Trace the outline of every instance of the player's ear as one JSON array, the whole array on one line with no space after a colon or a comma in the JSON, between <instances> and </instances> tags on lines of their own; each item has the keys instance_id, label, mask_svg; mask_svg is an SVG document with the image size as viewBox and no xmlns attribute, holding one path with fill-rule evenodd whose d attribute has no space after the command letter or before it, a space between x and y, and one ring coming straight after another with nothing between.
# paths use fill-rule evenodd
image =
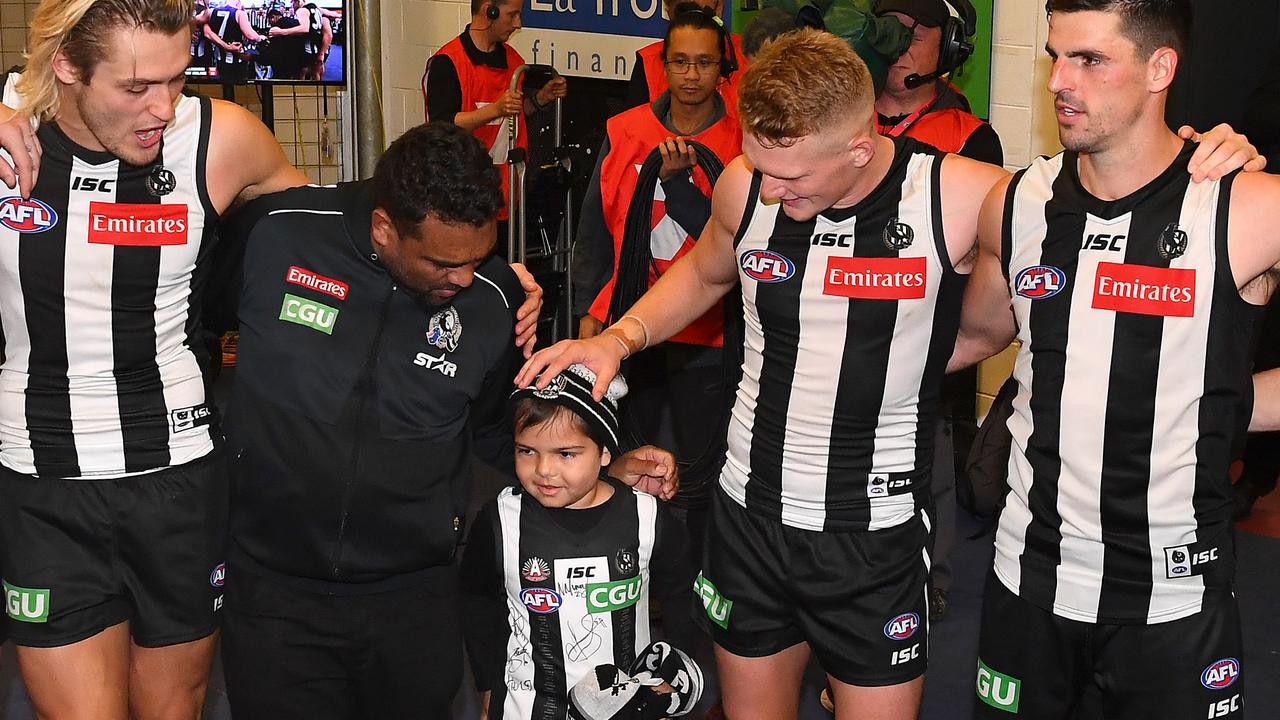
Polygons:
<instances>
[{"instance_id":1,"label":"player's ear","mask_svg":"<svg viewBox=\"0 0 1280 720\"><path fill-rule=\"evenodd\" d=\"M602 448L601 457L601 467L607 468L608 466L612 464L612 456L610 450L607 448Z\"/></svg>"},{"instance_id":2,"label":"player's ear","mask_svg":"<svg viewBox=\"0 0 1280 720\"><path fill-rule=\"evenodd\" d=\"M394 223L383 208L376 208L372 211L371 224L371 238L374 251L380 254L384 253L389 246L398 240L398 232Z\"/></svg>"},{"instance_id":3,"label":"player's ear","mask_svg":"<svg viewBox=\"0 0 1280 720\"><path fill-rule=\"evenodd\" d=\"M52 62L55 76L60 83L67 85L71 85L79 82L81 76L80 72L67 56L63 49L59 48L55 53Z\"/></svg>"}]
</instances>

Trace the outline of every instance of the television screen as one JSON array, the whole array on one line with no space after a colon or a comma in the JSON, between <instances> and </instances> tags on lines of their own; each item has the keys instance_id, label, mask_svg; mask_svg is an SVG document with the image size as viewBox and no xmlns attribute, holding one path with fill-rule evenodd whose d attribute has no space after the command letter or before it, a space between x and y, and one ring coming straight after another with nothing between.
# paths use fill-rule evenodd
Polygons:
<instances>
[{"instance_id":1,"label":"television screen","mask_svg":"<svg viewBox=\"0 0 1280 720\"><path fill-rule=\"evenodd\" d=\"M191 45L191 60L187 70L188 81L227 84L274 82L298 84L345 84L345 0L198 0L196 4Z\"/></svg>"}]
</instances>

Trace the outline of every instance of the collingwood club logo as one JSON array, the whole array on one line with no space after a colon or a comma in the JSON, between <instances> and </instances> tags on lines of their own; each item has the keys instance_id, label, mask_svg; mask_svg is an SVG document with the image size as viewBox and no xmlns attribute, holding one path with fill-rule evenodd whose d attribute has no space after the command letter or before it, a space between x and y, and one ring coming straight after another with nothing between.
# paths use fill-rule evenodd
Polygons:
<instances>
[{"instance_id":1,"label":"collingwood club logo","mask_svg":"<svg viewBox=\"0 0 1280 720\"><path fill-rule=\"evenodd\" d=\"M891 250L900 251L910 247L914 240L914 231L911 226L900 221L896 216L888 222L882 234L885 245Z\"/></svg>"},{"instance_id":2,"label":"collingwood club logo","mask_svg":"<svg viewBox=\"0 0 1280 720\"><path fill-rule=\"evenodd\" d=\"M1177 223L1169 223L1160 235L1158 249L1161 257L1167 260L1176 259L1184 254L1188 246L1188 234L1180 229Z\"/></svg>"},{"instance_id":3,"label":"collingwood club logo","mask_svg":"<svg viewBox=\"0 0 1280 720\"><path fill-rule=\"evenodd\" d=\"M429 344L433 346L449 352L456 351L463 330L460 316L456 308L451 306L434 314L430 319L426 339Z\"/></svg>"},{"instance_id":4,"label":"collingwood club logo","mask_svg":"<svg viewBox=\"0 0 1280 720\"><path fill-rule=\"evenodd\" d=\"M176 188L176 179L174 174L169 170L162 166L157 166L151 171L146 180L146 185L149 192L154 196L161 197L172 193Z\"/></svg>"},{"instance_id":5,"label":"collingwood club logo","mask_svg":"<svg viewBox=\"0 0 1280 720\"><path fill-rule=\"evenodd\" d=\"M564 391L567 385L567 379L562 375L558 375L544 388L533 390L534 396L546 400L553 400L559 397Z\"/></svg>"}]
</instances>

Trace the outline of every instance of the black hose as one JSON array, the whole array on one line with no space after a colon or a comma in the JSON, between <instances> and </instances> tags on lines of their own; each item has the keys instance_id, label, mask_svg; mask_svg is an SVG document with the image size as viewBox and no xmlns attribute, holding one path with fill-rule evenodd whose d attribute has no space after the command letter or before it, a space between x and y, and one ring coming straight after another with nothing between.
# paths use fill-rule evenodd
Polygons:
<instances>
[{"instance_id":1,"label":"black hose","mask_svg":"<svg viewBox=\"0 0 1280 720\"><path fill-rule=\"evenodd\" d=\"M743 341L741 298L736 289L724 297L724 331L721 396L707 401L715 401L720 409L711 441L689 461L679 462L681 489L674 502L687 507L705 507L712 484L725 459L727 427L741 370ZM605 326L616 322L648 290L650 271L658 273L651 249L652 208L662 161L660 152L656 147L647 157L639 172L639 177L627 212L615 283ZM713 187L724 170L724 165L718 156L706 146L691 140L685 140L695 150L697 166L702 169ZM624 427L629 428L632 442L637 446L647 444L639 435L638 424L623 403Z\"/></svg>"}]
</instances>

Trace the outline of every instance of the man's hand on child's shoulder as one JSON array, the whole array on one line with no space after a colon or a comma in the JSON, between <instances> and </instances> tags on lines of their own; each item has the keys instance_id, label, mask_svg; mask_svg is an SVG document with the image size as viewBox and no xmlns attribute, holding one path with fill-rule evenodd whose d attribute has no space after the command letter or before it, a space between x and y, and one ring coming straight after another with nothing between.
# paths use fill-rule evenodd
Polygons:
<instances>
[{"instance_id":1,"label":"man's hand on child's shoulder","mask_svg":"<svg viewBox=\"0 0 1280 720\"><path fill-rule=\"evenodd\" d=\"M608 474L639 491L656 496L664 501L673 498L679 487L678 471L674 455L669 451L650 445L646 445L627 452L609 465Z\"/></svg>"}]
</instances>

